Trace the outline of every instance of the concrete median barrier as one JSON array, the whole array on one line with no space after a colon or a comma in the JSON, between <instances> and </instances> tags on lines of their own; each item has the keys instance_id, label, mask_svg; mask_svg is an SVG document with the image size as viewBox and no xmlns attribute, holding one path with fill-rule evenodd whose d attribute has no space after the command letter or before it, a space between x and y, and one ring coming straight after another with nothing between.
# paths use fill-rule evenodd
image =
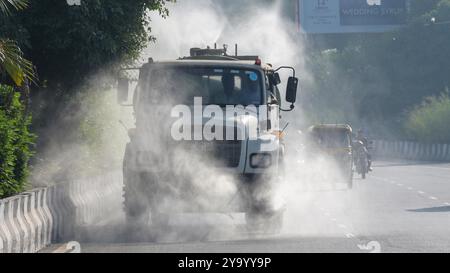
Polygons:
<instances>
[{"instance_id":1,"label":"concrete median barrier","mask_svg":"<svg viewBox=\"0 0 450 273\"><path fill-rule=\"evenodd\" d=\"M73 240L76 236L77 227L96 223L102 220L105 216L121 210L122 202L122 172L113 172L102 176L63 183L53 186L35 189L12 197L0 200L0 253L32 253L37 252L50 244Z\"/></svg>"},{"instance_id":2,"label":"concrete median barrier","mask_svg":"<svg viewBox=\"0 0 450 273\"><path fill-rule=\"evenodd\" d=\"M381 159L402 159L422 161L445 162L450 162L450 144L440 144L422 143L407 141L395 141L375 140L373 144L373 148L372 152L375 157Z\"/></svg>"}]
</instances>

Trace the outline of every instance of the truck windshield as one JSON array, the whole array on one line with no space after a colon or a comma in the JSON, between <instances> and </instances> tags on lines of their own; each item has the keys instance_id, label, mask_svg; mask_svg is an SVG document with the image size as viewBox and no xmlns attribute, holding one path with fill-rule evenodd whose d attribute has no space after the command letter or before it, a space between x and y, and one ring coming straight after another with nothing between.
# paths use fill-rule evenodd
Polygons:
<instances>
[{"instance_id":1,"label":"truck windshield","mask_svg":"<svg viewBox=\"0 0 450 273\"><path fill-rule=\"evenodd\" d=\"M314 132L314 136L316 140L321 147L328 148L345 148L349 147L350 143L350 139L347 131L343 130L318 130Z\"/></svg>"},{"instance_id":2,"label":"truck windshield","mask_svg":"<svg viewBox=\"0 0 450 273\"><path fill-rule=\"evenodd\" d=\"M202 97L203 105L218 105L222 106L229 105L261 105L263 99L261 73L256 70L252 70L229 68L221 68L169 67L152 69L149 76L149 83L147 95L147 102L154 104L160 104L166 102L172 104L183 104L190 105L194 102L194 97Z\"/></svg>"}]
</instances>

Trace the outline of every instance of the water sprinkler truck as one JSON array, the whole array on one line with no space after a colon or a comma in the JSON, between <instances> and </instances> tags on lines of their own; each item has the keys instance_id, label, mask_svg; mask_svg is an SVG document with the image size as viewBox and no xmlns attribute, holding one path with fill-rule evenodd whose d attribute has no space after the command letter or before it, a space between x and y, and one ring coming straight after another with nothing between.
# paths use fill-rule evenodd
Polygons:
<instances>
[{"instance_id":1,"label":"water sprinkler truck","mask_svg":"<svg viewBox=\"0 0 450 273\"><path fill-rule=\"evenodd\" d=\"M152 58L140 68L123 68L118 79L118 102L125 106L132 96L132 104L128 104L134 111L136 127L129 130L130 141L127 145L123 163L124 195L124 208L128 225L139 225L150 223L154 226L163 227L168 225L170 215L174 213L210 211L227 213L238 212L245 213L246 224L249 230L276 233L280 231L285 207L284 202L277 202L276 189L282 181L284 159L285 153L284 130L280 129L282 113L294 110L297 96L298 81L293 67L285 66L274 69L271 64L265 63L257 56L239 56L236 45L235 54L227 55L227 47L215 48L192 48L189 56L172 61L156 62ZM180 147L189 154L205 158L206 164L201 168L210 168L236 178L236 193L230 201L215 208L213 202L207 205L190 204L185 206L167 205L167 199L180 202L190 196L193 204L189 177L177 173L180 162L175 161ZM195 98L202 98L201 102L203 106L218 109L240 106L245 110L231 115L214 115L208 120L194 112L192 128L205 128L214 118L214 125L208 129L216 136L223 134L223 138L218 137L207 140L201 137L174 139L169 124L160 121L173 120L173 106L180 104L192 109ZM280 70L292 71L292 75L287 79L285 101L290 104L289 109L282 109L281 84ZM125 75L128 70L137 70L140 74L135 91L130 95L131 80ZM248 132L251 128L256 128L256 134L252 137L241 132ZM216 177L203 177L203 183L208 183ZM162 109L164 105L171 105L171 111ZM187 130L187 135L191 135L192 130ZM180 129L187 129L184 124Z\"/></svg>"}]
</instances>

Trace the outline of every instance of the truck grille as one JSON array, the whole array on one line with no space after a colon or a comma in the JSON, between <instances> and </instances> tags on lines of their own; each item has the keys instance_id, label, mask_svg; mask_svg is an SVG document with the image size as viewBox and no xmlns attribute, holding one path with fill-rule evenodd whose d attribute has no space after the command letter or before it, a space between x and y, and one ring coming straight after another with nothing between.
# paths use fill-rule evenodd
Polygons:
<instances>
[{"instance_id":1,"label":"truck grille","mask_svg":"<svg viewBox=\"0 0 450 273\"><path fill-rule=\"evenodd\" d=\"M190 148L200 155L204 154L206 156L205 159L210 163L217 167L228 167L233 168L238 167L240 162L242 141L193 141L189 143Z\"/></svg>"}]
</instances>

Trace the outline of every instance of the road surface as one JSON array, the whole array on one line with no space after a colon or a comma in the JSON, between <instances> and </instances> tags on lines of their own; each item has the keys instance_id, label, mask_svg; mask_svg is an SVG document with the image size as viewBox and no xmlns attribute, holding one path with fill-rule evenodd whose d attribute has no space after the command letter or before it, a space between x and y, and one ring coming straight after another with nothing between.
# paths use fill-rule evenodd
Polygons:
<instances>
[{"instance_id":1,"label":"road surface","mask_svg":"<svg viewBox=\"0 0 450 273\"><path fill-rule=\"evenodd\" d=\"M409 252L450 252L450 164L440 164L409 162L394 162L382 161L374 163L374 172L370 174L367 180L355 179L355 188L351 191L326 191L296 192L290 198L282 234L277 236L264 236L246 231L242 215L208 215L204 217L197 215L174 216L171 220L171 229L150 234L142 231L129 231L119 222L102 223L80 231L81 252L155 252L159 253L184 252L190 253L239 252L286 252L290 253L315 252ZM44 251L50 252L59 246L54 245Z\"/></svg>"}]
</instances>

